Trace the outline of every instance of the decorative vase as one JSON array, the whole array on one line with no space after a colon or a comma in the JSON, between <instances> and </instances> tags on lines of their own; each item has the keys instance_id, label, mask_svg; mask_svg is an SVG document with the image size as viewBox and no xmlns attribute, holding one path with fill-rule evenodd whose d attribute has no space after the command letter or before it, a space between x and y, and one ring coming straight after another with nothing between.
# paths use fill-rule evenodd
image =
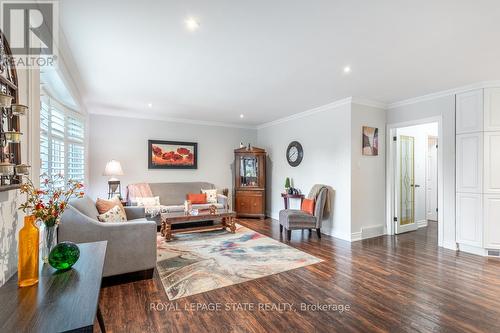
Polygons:
<instances>
[{"instance_id":1,"label":"decorative vase","mask_svg":"<svg viewBox=\"0 0 500 333\"><path fill-rule=\"evenodd\" d=\"M24 216L24 226L19 232L18 255L18 286L23 287L30 286L38 283L39 275L39 229L36 225L36 218L34 215Z\"/></svg>"},{"instance_id":2,"label":"decorative vase","mask_svg":"<svg viewBox=\"0 0 500 333\"><path fill-rule=\"evenodd\" d=\"M57 244L57 225L56 221L53 222L51 221L45 223L45 226L43 231L42 258L44 263L49 263L49 255L52 250Z\"/></svg>"},{"instance_id":3,"label":"decorative vase","mask_svg":"<svg viewBox=\"0 0 500 333\"><path fill-rule=\"evenodd\" d=\"M66 270L72 267L78 260L80 255L80 251L78 247L75 243L71 242L61 242L55 246L52 250L49 255L49 264L54 268L58 270Z\"/></svg>"}]
</instances>

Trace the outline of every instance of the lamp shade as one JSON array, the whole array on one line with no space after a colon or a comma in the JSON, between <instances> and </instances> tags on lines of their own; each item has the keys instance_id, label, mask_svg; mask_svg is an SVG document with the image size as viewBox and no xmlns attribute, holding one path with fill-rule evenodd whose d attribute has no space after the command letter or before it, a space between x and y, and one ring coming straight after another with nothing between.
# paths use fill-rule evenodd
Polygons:
<instances>
[{"instance_id":1,"label":"lamp shade","mask_svg":"<svg viewBox=\"0 0 500 333\"><path fill-rule=\"evenodd\" d=\"M120 176L124 174L121 166L120 162L115 160L110 160L112 161L107 162L103 175L106 176L114 177L115 176Z\"/></svg>"}]
</instances>

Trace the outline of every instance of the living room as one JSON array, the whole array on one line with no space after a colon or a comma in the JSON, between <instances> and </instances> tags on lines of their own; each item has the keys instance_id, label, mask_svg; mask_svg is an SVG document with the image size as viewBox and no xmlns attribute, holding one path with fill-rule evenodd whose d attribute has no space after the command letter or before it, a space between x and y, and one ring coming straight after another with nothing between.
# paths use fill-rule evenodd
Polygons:
<instances>
[{"instance_id":1,"label":"living room","mask_svg":"<svg viewBox=\"0 0 500 333\"><path fill-rule=\"evenodd\" d=\"M500 33L500 4L490 0L475 2L456 1L310 2L95 1L1 1L0 93L1 117L0 150L0 332L146 332L409 331L498 332L500 308L500 157L500 46L491 42Z\"/></svg>"}]
</instances>

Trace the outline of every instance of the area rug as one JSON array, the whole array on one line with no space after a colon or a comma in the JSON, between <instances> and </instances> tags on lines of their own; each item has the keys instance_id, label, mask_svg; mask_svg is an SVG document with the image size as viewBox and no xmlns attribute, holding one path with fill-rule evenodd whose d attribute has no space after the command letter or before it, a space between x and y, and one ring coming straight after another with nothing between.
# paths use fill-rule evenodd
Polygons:
<instances>
[{"instance_id":1,"label":"area rug","mask_svg":"<svg viewBox=\"0 0 500 333\"><path fill-rule=\"evenodd\" d=\"M321 262L322 260L238 224L235 235L224 230L175 235L174 240L167 242L158 233L157 244L157 268L166 293L169 299L173 300L244 282L278 273Z\"/></svg>"}]
</instances>

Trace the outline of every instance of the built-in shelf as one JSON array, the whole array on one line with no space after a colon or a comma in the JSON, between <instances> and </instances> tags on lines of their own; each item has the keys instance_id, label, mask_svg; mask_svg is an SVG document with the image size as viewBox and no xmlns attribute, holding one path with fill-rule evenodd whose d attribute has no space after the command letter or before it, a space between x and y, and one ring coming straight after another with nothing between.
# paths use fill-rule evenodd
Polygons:
<instances>
[{"instance_id":1,"label":"built-in shelf","mask_svg":"<svg viewBox=\"0 0 500 333\"><path fill-rule=\"evenodd\" d=\"M21 144L18 142L9 142L7 133L12 132L20 132L20 122L19 115L13 115L11 107L7 107L9 103L5 103L0 110L0 162L7 163L14 165L21 165ZM19 103L17 73L14 62L9 61L12 57L12 53L3 32L0 31L0 59L3 59L3 65L0 70L0 91L1 93L12 97L12 103ZM20 188L20 179L14 174L8 176L0 175L0 192L15 190Z\"/></svg>"},{"instance_id":2,"label":"built-in shelf","mask_svg":"<svg viewBox=\"0 0 500 333\"><path fill-rule=\"evenodd\" d=\"M14 90L18 91L17 90L17 86L6 78L5 77L0 75L0 82L7 85Z\"/></svg>"}]
</instances>

